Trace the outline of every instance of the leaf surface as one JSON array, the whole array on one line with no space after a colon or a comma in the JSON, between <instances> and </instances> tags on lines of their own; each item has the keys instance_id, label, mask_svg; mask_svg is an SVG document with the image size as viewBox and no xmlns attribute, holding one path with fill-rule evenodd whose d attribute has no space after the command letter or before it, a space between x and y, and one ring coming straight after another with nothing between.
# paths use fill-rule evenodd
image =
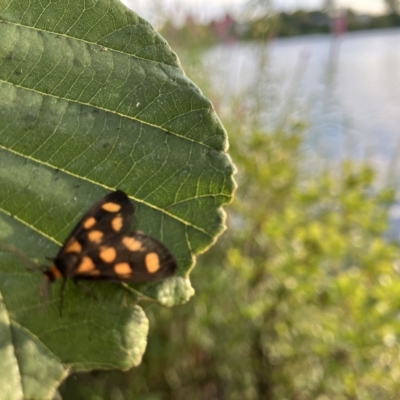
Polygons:
<instances>
[{"instance_id":1,"label":"leaf surface","mask_svg":"<svg viewBox=\"0 0 400 400\"><path fill-rule=\"evenodd\" d=\"M210 103L184 74L174 53L148 23L116 1L0 0L0 149L0 242L13 247L39 264L48 264L46 257L53 257L83 213L98 199L115 189L124 190L137 205L133 229L140 230L164 242L176 258L179 266L177 276L154 285L141 285L138 289L169 306L187 301L194 292L187 275L194 262L194 255L209 247L224 228L224 215L221 206L230 201L234 189L233 166L227 154L227 136ZM125 290L112 283L90 283L88 288L96 297L79 287L68 284L63 317L59 315L59 284L53 284L49 302L43 308L39 293L42 276L26 269L26 265L15 255L3 251L0 255L0 331L2 356L0 379L0 388L6 381L9 391L0 392L0 399L51 398L57 385L72 370L87 370L97 368L128 368L139 363L145 347L148 321L140 307L133 304Z\"/></svg>"}]
</instances>

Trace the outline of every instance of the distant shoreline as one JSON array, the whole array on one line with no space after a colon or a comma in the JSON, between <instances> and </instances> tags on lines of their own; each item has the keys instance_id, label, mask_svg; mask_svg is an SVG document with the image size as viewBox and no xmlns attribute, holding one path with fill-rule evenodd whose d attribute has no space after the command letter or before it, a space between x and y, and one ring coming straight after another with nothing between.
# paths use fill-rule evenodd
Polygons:
<instances>
[{"instance_id":1,"label":"distant shoreline","mask_svg":"<svg viewBox=\"0 0 400 400\"><path fill-rule=\"evenodd\" d=\"M228 13L221 19L212 21L207 24L199 24L193 16L187 16L185 23L177 28L172 21L167 21L159 32L175 45L192 48L199 47L206 47L219 43L229 43L249 41L269 41L270 39L325 34L335 34L339 35L349 32L385 30L400 28L400 14L396 13L374 16L376 15L357 14L351 10L344 10L329 14L323 11L299 11L291 13L283 12L265 15L249 21L238 21Z\"/></svg>"},{"instance_id":2,"label":"distant shoreline","mask_svg":"<svg viewBox=\"0 0 400 400\"><path fill-rule=\"evenodd\" d=\"M383 32L388 33L386 32L392 31L397 33L400 29L400 27L389 27L387 28L382 28L370 29L347 31L343 34L337 37L345 37L348 35L354 36L359 34L364 35L369 33L372 35L375 33ZM333 36L331 31L325 33L303 34L296 35L290 36L277 36L271 39L274 40L285 40L299 38L299 39L306 38L313 38L324 37L328 35Z\"/></svg>"}]
</instances>

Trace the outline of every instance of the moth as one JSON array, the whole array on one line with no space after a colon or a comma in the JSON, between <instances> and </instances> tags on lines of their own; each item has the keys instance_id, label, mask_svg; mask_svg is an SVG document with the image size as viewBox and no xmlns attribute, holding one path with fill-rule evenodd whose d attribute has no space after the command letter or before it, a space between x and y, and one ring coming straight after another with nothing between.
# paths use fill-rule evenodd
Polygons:
<instances>
[{"instance_id":1,"label":"moth","mask_svg":"<svg viewBox=\"0 0 400 400\"><path fill-rule=\"evenodd\" d=\"M157 240L141 232L130 231L135 211L135 206L123 191L118 190L107 195L94 204L84 215L72 231L49 267L43 271L49 282L64 279L63 285L61 289L61 308L63 301L63 294L67 280L71 279L76 282L80 280L96 280L120 282L143 282L160 280L172 275L177 267L176 260L164 244Z\"/></svg>"}]
</instances>

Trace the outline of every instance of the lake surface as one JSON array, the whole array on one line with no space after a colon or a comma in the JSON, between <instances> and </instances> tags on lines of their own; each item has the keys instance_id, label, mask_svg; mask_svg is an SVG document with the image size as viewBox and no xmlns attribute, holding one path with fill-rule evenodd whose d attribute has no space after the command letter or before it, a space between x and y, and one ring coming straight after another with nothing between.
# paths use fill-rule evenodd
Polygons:
<instances>
[{"instance_id":1,"label":"lake surface","mask_svg":"<svg viewBox=\"0 0 400 400\"><path fill-rule=\"evenodd\" d=\"M217 46L206 55L204 62L212 77L214 89L220 91L221 96L242 96L244 104L251 107L252 99L257 96L263 104L263 124L272 129L285 115L292 114L308 118L309 126L306 145L310 155L307 159L306 171L311 171L325 159L329 164L348 156L354 159L368 159L379 171L379 183L384 184L388 183L400 187L400 29L391 29L348 33L342 36L323 35L276 39L267 44L245 44L239 43ZM391 237L400 239L400 200L391 209L391 226L388 233Z\"/></svg>"},{"instance_id":2,"label":"lake surface","mask_svg":"<svg viewBox=\"0 0 400 400\"><path fill-rule=\"evenodd\" d=\"M349 155L354 158L368 158L382 171L394 168L392 163L400 152L400 29L390 29L347 33L339 38L329 35L307 36L275 39L267 44L244 44L220 45L211 50L204 59L213 72L215 85L225 96L243 95L243 99L248 102L252 94L261 96L266 110L264 122L268 126L273 127L283 113L300 111L300 115L307 115L311 123L308 142L311 147L325 158L335 158Z\"/></svg>"}]
</instances>

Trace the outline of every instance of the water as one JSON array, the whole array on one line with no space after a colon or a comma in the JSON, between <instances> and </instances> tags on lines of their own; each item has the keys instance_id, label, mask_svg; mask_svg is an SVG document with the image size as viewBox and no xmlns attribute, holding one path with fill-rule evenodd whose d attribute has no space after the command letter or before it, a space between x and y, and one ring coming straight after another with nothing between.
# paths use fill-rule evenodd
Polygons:
<instances>
[{"instance_id":1,"label":"water","mask_svg":"<svg viewBox=\"0 0 400 400\"><path fill-rule=\"evenodd\" d=\"M302 117L307 114L311 125L308 132L307 147L316 157L309 157L311 167L315 159L336 160L346 157L368 160L377 168L379 180L378 184L393 184L399 188L400 164L397 160L400 153L400 29L348 33L336 38L330 35L307 36L275 39L270 44L243 44L221 45L209 52L204 61L212 72L214 88L218 90L225 96L242 96L244 103L251 103L251 98L255 96L262 100L264 107L263 123L270 128L279 123L281 116L297 112ZM390 236L400 238L400 200L391 209L391 223Z\"/></svg>"},{"instance_id":2,"label":"water","mask_svg":"<svg viewBox=\"0 0 400 400\"><path fill-rule=\"evenodd\" d=\"M391 29L348 33L336 38L330 35L306 36L290 38L278 38L267 44L244 44L222 45L215 48L209 53L206 59L214 74L214 86L227 96L253 93L261 88L266 109L265 124L272 126L278 122L282 111L292 107L292 111L301 104L310 119L309 144L326 158L335 158L349 155L354 158L368 158L382 171L394 168L393 162L399 153L400 123L400 29ZM290 98L291 104L287 104Z\"/></svg>"}]
</instances>

